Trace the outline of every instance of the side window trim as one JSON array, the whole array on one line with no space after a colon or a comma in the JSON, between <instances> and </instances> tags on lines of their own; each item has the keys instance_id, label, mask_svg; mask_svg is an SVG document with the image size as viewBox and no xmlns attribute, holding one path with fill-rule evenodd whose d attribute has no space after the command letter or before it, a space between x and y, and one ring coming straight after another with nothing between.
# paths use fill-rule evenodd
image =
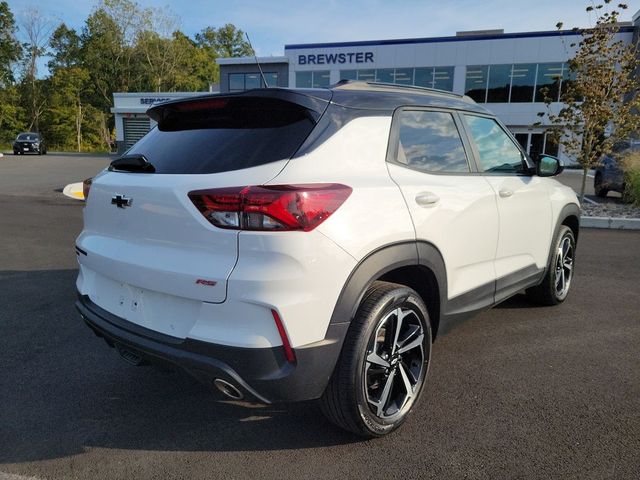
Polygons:
<instances>
[{"instance_id":1,"label":"side window trim","mask_svg":"<svg viewBox=\"0 0 640 480\"><path fill-rule=\"evenodd\" d=\"M530 172L525 170L525 164L528 168L532 168L528 161L528 157L526 153L510 131L502 123L498 118L490 115L484 115L480 113L472 112L463 112L459 115L465 118L461 118L464 130L470 144L477 170L480 175L495 176L531 176ZM520 153L523 170L522 172L511 172L489 173L485 172L482 165L476 143L471 133L470 128L466 120L466 116L474 116L493 120L506 135L514 145Z\"/></svg>"},{"instance_id":2,"label":"side window trim","mask_svg":"<svg viewBox=\"0 0 640 480\"><path fill-rule=\"evenodd\" d=\"M403 167L422 174L433 175L446 175L450 176L473 175L479 173L473 153L471 149L471 145L466 136L463 122L459 115L459 111L444 108L434 107L406 106L397 108L393 114L388 146L386 158L386 162ZM461 140L467 162L470 172L449 172L425 171L397 161L398 150L399 146L400 120L400 114L408 111L432 112L447 113L451 114L455 125Z\"/></svg>"}]
</instances>

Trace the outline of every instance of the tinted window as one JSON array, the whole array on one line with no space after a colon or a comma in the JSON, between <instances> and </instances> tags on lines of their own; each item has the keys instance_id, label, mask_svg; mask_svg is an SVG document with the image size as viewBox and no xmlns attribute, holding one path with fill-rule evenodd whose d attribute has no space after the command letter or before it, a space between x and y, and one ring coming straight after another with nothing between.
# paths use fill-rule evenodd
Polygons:
<instances>
[{"instance_id":1,"label":"tinted window","mask_svg":"<svg viewBox=\"0 0 640 480\"><path fill-rule=\"evenodd\" d=\"M394 83L395 80L394 75L394 69L377 69L376 72L375 82L390 83Z\"/></svg>"},{"instance_id":2,"label":"tinted window","mask_svg":"<svg viewBox=\"0 0 640 480\"><path fill-rule=\"evenodd\" d=\"M474 100L479 103L484 103L486 98L488 70L488 66L467 66L466 79L465 94L472 98Z\"/></svg>"},{"instance_id":3,"label":"tinted window","mask_svg":"<svg viewBox=\"0 0 640 480\"><path fill-rule=\"evenodd\" d=\"M453 81L454 67L434 67L433 82L433 88L442 90L453 91Z\"/></svg>"},{"instance_id":4,"label":"tinted window","mask_svg":"<svg viewBox=\"0 0 640 480\"><path fill-rule=\"evenodd\" d=\"M533 102L533 97L536 73L536 64L514 64L511 75L512 81L510 100L512 102Z\"/></svg>"},{"instance_id":5,"label":"tinted window","mask_svg":"<svg viewBox=\"0 0 640 480\"><path fill-rule=\"evenodd\" d=\"M469 167L461 139L453 118L451 114L443 112L411 111L402 111L399 117L399 140L397 161L411 167L428 172L469 172Z\"/></svg>"},{"instance_id":6,"label":"tinted window","mask_svg":"<svg viewBox=\"0 0 640 480\"><path fill-rule=\"evenodd\" d=\"M313 71L313 81L312 88L327 88L330 83L330 71Z\"/></svg>"},{"instance_id":7,"label":"tinted window","mask_svg":"<svg viewBox=\"0 0 640 480\"><path fill-rule=\"evenodd\" d=\"M511 73L512 65L491 65L489 69L489 77L487 98L487 102L498 102L505 103L509 101L509 97Z\"/></svg>"},{"instance_id":8,"label":"tinted window","mask_svg":"<svg viewBox=\"0 0 640 480\"><path fill-rule=\"evenodd\" d=\"M303 72L296 72L296 87L301 88L312 88L312 72L308 71Z\"/></svg>"},{"instance_id":9,"label":"tinted window","mask_svg":"<svg viewBox=\"0 0 640 480\"><path fill-rule=\"evenodd\" d=\"M538 67L537 82L535 100L537 102L544 102L546 96L553 101L558 101L559 89L562 76L562 72L563 68L561 63L549 63L545 64L539 64Z\"/></svg>"},{"instance_id":10,"label":"tinted window","mask_svg":"<svg viewBox=\"0 0 640 480\"><path fill-rule=\"evenodd\" d=\"M513 173L522 171L522 156L521 152L515 144L494 119L470 115L465 115L467 123L469 127L471 135L476 145L480 158L481 167L485 172L496 173Z\"/></svg>"},{"instance_id":11,"label":"tinted window","mask_svg":"<svg viewBox=\"0 0 640 480\"><path fill-rule=\"evenodd\" d=\"M343 80L357 80L358 75L358 71L356 70L340 70L340 79Z\"/></svg>"},{"instance_id":12,"label":"tinted window","mask_svg":"<svg viewBox=\"0 0 640 480\"><path fill-rule=\"evenodd\" d=\"M129 150L128 154L143 154L155 168L157 173L188 174L207 174L242 169L290 158L304 141L315 125L304 107L280 100L260 98L243 97L217 100L210 108L198 109L191 106L182 110L174 111Z\"/></svg>"}]
</instances>

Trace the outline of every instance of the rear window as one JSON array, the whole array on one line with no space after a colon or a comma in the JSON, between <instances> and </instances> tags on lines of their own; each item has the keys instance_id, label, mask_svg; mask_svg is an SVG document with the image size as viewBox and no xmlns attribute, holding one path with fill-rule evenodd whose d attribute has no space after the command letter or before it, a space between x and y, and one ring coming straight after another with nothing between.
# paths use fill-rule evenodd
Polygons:
<instances>
[{"instance_id":1,"label":"rear window","mask_svg":"<svg viewBox=\"0 0 640 480\"><path fill-rule=\"evenodd\" d=\"M223 97L172 105L164 112L159 124L129 150L127 154L142 154L155 168L156 173L179 174L210 174L247 168L291 158L315 126L313 115L305 107L279 99L248 97L227 98Z\"/></svg>"}]
</instances>

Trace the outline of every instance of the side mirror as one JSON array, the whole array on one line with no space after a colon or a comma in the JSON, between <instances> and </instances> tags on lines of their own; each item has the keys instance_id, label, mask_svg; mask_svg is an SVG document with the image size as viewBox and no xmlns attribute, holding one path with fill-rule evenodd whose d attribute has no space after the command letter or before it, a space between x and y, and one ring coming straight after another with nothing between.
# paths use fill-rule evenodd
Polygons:
<instances>
[{"instance_id":1,"label":"side mirror","mask_svg":"<svg viewBox=\"0 0 640 480\"><path fill-rule=\"evenodd\" d=\"M548 177L555 176L561 173L564 169L564 168L559 159L555 157L547 155L541 155L536 165L536 174L541 177Z\"/></svg>"}]
</instances>

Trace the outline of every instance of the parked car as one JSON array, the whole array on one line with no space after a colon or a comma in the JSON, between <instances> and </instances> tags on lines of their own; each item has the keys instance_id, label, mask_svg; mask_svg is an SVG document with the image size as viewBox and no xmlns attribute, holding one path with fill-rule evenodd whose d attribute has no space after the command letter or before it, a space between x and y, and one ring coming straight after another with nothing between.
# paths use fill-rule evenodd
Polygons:
<instances>
[{"instance_id":1,"label":"parked car","mask_svg":"<svg viewBox=\"0 0 640 480\"><path fill-rule=\"evenodd\" d=\"M41 134L32 132L25 132L19 134L13 144L13 151L14 155L30 153L36 153L40 155L47 153L45 141Z\"/></svg>"},{"instance_id":2,"label":"parked car","mask_svg":"<svg viewBox=\"0 0 640 480\"><path fill-rule=\"evenodd\" d=\"M623 194L625 186L624 173L620 162L627 154L640 151L640 142L636 141L623 141L618 143L614 146L610 155L604 155L595 168L594 187L595 194L599 197L606 197L610 191L617 192Z\"/></svg>"},{"instance_id":3,"label":"parked car","mask_svg":"<svg viewBox=\"0 0 640 480\"><path fill-rule=\"evenodd\" d=\"M132 364L171 362L231 398L270 403L318 399L326 416L338 426L367 437L381 436L399 427L421 398L429 369L433 340L463 320L524 290L533 300L549 306L564 302L572 284L580 212L575 192L549 177L563 170L556 158L545 156L534 166L508 130L496 117L467 97L426 89L343 81L330 89L261 89L168 102L147 111L159 125L91 181L84 213L84 228L76 242L79 265L77 308L87 325Z\"/></svg>"}]
</instances>

